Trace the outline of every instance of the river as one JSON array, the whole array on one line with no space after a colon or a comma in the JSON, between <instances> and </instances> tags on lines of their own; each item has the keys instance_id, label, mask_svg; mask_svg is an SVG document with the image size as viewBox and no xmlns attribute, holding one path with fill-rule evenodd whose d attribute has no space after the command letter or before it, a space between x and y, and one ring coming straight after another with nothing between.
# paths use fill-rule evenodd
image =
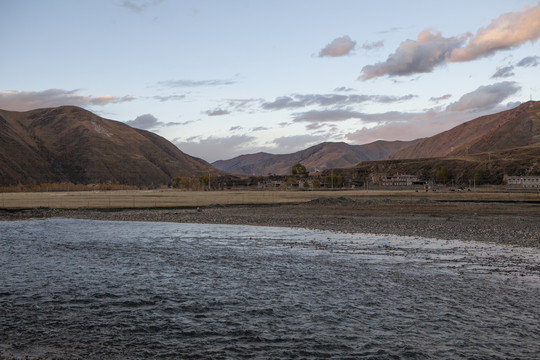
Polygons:
<instances>
[{"instance_id":1,"label":"river","mask_svg":"<svg viewBox=\"0 0 540 360\"><path fill-rule=\"evenodd\" d=\"M330 358L455 359L540 358L540 249L421 238L340 233L286 228L144 222L117 222L65 219L0 222L0 358L138 359L201 358L207 359L268 358Z\"/></svg>"}]
</instances>

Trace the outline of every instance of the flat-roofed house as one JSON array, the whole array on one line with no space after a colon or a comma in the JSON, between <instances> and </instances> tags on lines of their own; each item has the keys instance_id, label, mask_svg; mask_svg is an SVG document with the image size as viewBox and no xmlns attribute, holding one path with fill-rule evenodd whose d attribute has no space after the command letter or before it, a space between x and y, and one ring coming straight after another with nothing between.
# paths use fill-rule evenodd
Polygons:
<instances>
[{"instance_id":1,"label":"flat-roofed house","mask_svg":"<svg viewBox=\"0 0 540 360\"><path fill-rule=\"evenodd\" d=\"M540 176L507 176L507 184L509 188L540 188Z\"/></svg>"}]
</instances>

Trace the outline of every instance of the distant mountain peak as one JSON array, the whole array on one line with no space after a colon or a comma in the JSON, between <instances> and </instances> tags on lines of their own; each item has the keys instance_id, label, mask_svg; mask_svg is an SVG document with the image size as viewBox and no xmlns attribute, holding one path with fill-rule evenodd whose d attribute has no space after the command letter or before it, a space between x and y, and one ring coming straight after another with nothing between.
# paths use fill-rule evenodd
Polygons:
<instances>
[{"instance_id":1,"label":"distant mountain peak","mask_svg":"<svg viewBox=\"0 0 540 360\"><path fill-rule=\"evenodd\" d=\"M228 160L222 160L214 162L213 165L219 169L232 173L251 175L266 175L270 174L287 175L291 173L292 166L298 163L302 163L311 172L318 171L330 168L353 166L362 161L375 160L386 158L392 153L409 145L415 142L391 141L377 141L373 143L364 145L351 145L344 142L324 142L294 153L288 154L275 154L262 153L242 155Z\"/></svg>"}]
</instances>

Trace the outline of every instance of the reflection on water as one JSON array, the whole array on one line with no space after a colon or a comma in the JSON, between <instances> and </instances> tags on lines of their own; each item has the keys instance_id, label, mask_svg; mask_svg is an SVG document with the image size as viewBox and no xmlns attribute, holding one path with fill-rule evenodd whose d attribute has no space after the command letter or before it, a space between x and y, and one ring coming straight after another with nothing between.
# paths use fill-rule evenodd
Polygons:
<instances>
[{"instance_id":1,"label":"reflection on water","mask_svg":"<svg viewBox=\"0 0 540 360\"><path fill-rule=\"evenodd\" d=\"M0 357L29 358L289 358L293 357L376 358L540 358L540 251L535 249L391 236L350 235L308 230L238 226L94 221L58 219L0 223Z\"/></svg>"}]
</instances>

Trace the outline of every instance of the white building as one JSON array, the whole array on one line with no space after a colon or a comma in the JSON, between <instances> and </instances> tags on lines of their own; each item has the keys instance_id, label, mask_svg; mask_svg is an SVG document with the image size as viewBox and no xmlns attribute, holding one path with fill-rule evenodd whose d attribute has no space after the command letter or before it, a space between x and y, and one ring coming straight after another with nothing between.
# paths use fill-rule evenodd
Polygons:
<instances>
[{"instance_id":1,"label":"white building","mask_svg":"<svg viewBox=\"0 0 540 360\"><path fill-rule=\"evenodd\" d=\"M540 188L540 176L509 176L508 175L507 180L508 187L513 188Z\"/></svg>"},{"instance_id":2,"label":"white building","mask_svg":"<svg viewBox=\"0 0 540 360\"><path fill-rule=\"evenodd\" d=\"M415 183L419 181L418 180L417 176L411 175L398 175L396 176L385 176L381 177L381 182L382 186L411 186Z\"/></svg>"}]
</instances>

